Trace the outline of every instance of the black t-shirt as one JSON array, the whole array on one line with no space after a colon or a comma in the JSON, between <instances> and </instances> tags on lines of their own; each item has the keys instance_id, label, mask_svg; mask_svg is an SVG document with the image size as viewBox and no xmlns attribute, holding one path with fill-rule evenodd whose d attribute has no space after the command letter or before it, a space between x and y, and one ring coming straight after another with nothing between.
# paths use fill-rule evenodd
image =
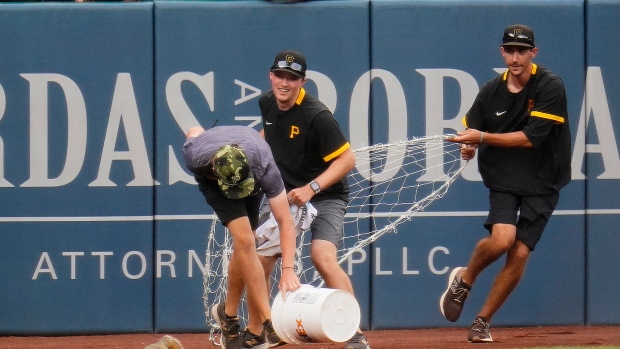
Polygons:
<instances>
[{"instance_id":1,"label":"black t-shirt","mask_svg":"<svg viewBox=\"0 0 620 349\"><path fill-rule=\"evenodd\" d=\"M329 109L321 102L301 89L300 94L294 106L286 111L281 111L278 107L273 91L264 92L259 99L259 105L261 110L265 139L270 146L278 167L281 173L287 191L306 185L326 170L335 158L350 147L349 143ZM349 187L345 177L328 188L322 188L320 193L314 196L312 201L318 201L329 198L340 198L348 201Z\"/></svg>"},{"instance_id":2,"label":"black t-shirt","mask_svg":"<svg viewBox=\"0 0 620 349\"><path fill-rule=\"evenodd\" d=\"M551 194L558 191L570 181L571 145L571 138L564 85L561 79L549 70L534 64L531 77L525 87L518 93L511 93L507 87L507 72L489 81L482 87L464 120L466 127L490 133L507 133L522 130L534 148L518 148L496 147L481 143L478 152L479 170L486 186L491 189L526 196Z\"/></svg>"}]
</instances>

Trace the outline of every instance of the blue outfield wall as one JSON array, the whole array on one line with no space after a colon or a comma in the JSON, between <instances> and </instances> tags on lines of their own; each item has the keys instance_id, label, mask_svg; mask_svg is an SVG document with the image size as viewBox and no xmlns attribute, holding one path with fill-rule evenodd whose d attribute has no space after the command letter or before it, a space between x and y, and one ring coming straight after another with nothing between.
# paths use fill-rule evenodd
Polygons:
<instances>
[{"instance_id":1,"label":"blue outfield wall","mask_svg":"<svg viewBox=\"0 0 620 349\"><path fill-rule=\"evenodd\" d=\"M616 229L618 214L617 209L620 205L620 197L614 194L620 192L620 183L618 179L620 171L620 158L617 145L620 102L618 91L620 91L620 68L612 57L620 47L620 38L613 33L620 30L620 5L617 1L603 0L587 2L587 50L586 65L588 69L586 80L587 89L584 118L588 121L583 122L579 133L583 138L576 141L579 145L584 141L593 150L584 161L587 168L585 172L587 209L586 224L587 247L586 284L588 306L586 310L586 318L589 324L620 323L620 305L615 294L608 291L617 287L617 282L620 278L619 262L615 258L620 250L620 233ZM582 165L573 159L573 168Z\"/></svg>"},{"instance_id":2,"label":"blue outfield wall","mask_svg":"<svg viewBox=\"0 0 620 349\"><path fill-rule=\"evenodd\" d=\"M207 238L213 214L184 168L181 148L186 130L193 125L238 124L261 129L257 94L269 88L268 69L276 52L291 47L306 53L309 65L307 89L328 105L355 147L461 130L460 120L482 84L503 69L499 48L502 28L518 21L533 26L540 51L535 61L557 72L566 84L573 141L573 181L564 189L558 209L531 259L521 284L494 318L494 326L582 324L620 324L620 303L611 291L620 275L616 256L620 246L620 235L613 229L619 222L620 159L614 124L620 122L619 69L612 61L620 52L619 25L620 5L614 1L392 1L363 0L276 4L255 1L62 4L1 4L0 9L0 181L0 278L0 335L206 331L202 278ZM446 286L448 269L465 264L476 242L486 234L482 227L487 207L487 193L472 162L443 199L434 203L427 211L367 248L365 257L344 263L353 280L362 311L362 329L410 328L469 325L481 305L499 263L480 276L461 319L453 324L442 318L437 303Z\"/></svg>"}]
</instances>

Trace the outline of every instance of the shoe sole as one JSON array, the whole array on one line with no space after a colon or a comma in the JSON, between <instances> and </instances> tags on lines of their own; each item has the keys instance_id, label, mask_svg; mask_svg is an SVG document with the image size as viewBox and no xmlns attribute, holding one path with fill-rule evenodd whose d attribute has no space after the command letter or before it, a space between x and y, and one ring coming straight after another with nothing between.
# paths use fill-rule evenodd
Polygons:
<instances>
[{"instance_id":1,"label":"shoe sole","mask_svg":"<svg viewBox=\"0 0 620 349\"><path fill-rule=\"evenodd\" d=\"M284 341L280 341L276 343L267 342L268 344L268 348L273 348L281 346L288 344L288 343Z\"/></svg>"},{"instance_id":2,"label":"shoe sole","mask_svg":"<svg viewBox=\"0 0 620 349\"><path fill-rule=\"evenodd\" d=\"M448 283L446 291L441 296L439 304L440 310L445 319L445 313L443 307L444 300L446 296L450 289L453 280L460 271L465 269L465 267L460 267L456 268L452 271L448 280ZM451 320L446 318L449 321L454 322L458 319L454 320Z\"/></svg>"},{"instance_id":3,"label":"shoe sole","mask_svg":"<svg viewBox=\"0 0 620 349\"><path fill-rule=\"evenodd\" d=\"M252 349L268 349L268 347L267 343L265 343L255 346L249 347ZM242 346L242 348L248 348L243 346Z\"/></svg>"},{"instance_id":4,"label":"shoe sole","mask_svg":"<svg viewBox=\"0 0 620 349\"><path fill-rule=\"evenodd\" d=\"M218 313L217 308L219 305L220 304L216 304L211 307L211 313L212 317L217 323L220 327L221 329L222 325L222 322L220 318Z\"/></svg>"},{"instance_id":5,"label":"shoe sole","mask_svg":"<svg viewBox=\"0 0 620 349\"><path fill-rule=\"evenodd\" d=\"M491 343L493 342L492 338L484 338L482 339L478 337L474 337L474 338L468 341L471 343Z\"/></svg>"},{"instance_id":6,"label":"shoe sole","mask_svg":"<svg viewBox=\"0 0 620 349\"><path fill-rule=\"evenodd\" d=\"M216 321L220 328L220 348L222 349L226 349L226 346L224 342L222 330L222 323L219 316L217 310L218 305L219 307L219 303L214 305L213 305L210 310L211 310L211 314L213 319Z\"/></svg>"}]
</instances>

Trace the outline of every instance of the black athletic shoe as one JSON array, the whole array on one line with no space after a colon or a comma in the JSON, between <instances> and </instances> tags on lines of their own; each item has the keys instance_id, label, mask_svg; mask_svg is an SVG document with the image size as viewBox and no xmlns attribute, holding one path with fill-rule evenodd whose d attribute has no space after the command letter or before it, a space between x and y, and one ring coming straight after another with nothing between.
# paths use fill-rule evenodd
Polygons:
<instances>
[{"instance_id":1,"label":"black athletic shoe","mask_svg":"<svg viewBox=\"0 0 620 349\"><path fill-rule=\"evenodd\" d=\"M225 312L225 304L223 303L212 305L211 312L213 318L220 326L221 332L220 347L223 349L242 349L243 335L240 331L240 327L238 323L239 319L238 316L229 317Z\"/></svg>"},{"instance_id":2,"label":"black athletic shoe","mask_svg":"<svg viewBox=\"0 0 620 349\"><path fill-rule=\"evenodd\" d=\"M356 332L351 339L348 340L345 345L343 349L370 349L370 347L367 340L363 334L359 332Z\"/></svg>"},{"instance_id":3,"label":"black athletic shoe","mask_svg":"<svg viewBox=\"0 0 620 349\"><path fill-rule=\"evenodd\" d=\"M473 323L468 333L468 341L471 343L489 343L493 342L492 336L491 336L489 328L489 323L486 322L484 318L478 317Z\"/></svg>"},{"instance_id":4,"label":"black athletic shoe","mask_svg":"<svg viewBox=\"0 0 620 349\"><path fill-rule=\"evenodd\" d=\"M263 324L263 333L265 336L267 341L268 347L269 348L277 347L283 345L288 344L284 341L282 341L280 337L276 333L271 320L267 319Z\"/></svg>"},{"instance_id":5,"label":"black athletic shoe","mask_svg":"<svg viewBox=\"0 0 620 349\"><path fill-rule=\"evenodd\" d=\"M462 273L466 268L464 267L458 267L451 272L447 289L442 296L440 300L440 309L444 317L451 322L457 321L461 314L465 301L467 298L472 287L463 282L461 277Z\"/></svg>"},{"instance_id":6,"label":"black athletic shoe","mask_svg":"<svg viewBox=\"0 0 620 349\"><path fill-rule=\"evenodd\" d=\"M269 348L267 342L264 332L259 335L253 334L250 330L246 328L243 334L243 344L242 348L265 349Z\"/></svg>"}]
</instances>

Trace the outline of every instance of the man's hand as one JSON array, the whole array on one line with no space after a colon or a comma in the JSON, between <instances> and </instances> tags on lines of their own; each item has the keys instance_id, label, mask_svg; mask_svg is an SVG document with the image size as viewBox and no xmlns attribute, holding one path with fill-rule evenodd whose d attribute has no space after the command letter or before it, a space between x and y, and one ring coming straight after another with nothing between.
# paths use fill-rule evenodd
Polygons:
<instances>
[{"instance_id":1,"label":"man's hand","mask_svg":"<svg viewBox=\"0 0 620 349\"><path fill-rule=\"evenodd\" d=\"M484 137L484 132L471 128L464 131L457 132L457 135L454 137L447 138L448 141L458 143L469 145L477 145L483 143Z\"/></svg>"},{"instance_id":2,"label":"man's hand","mask_svg":"<svg viewBox=\"0 0 620 349\"><path fill-rule=\"evenodd\" d=\"M477 147L476 145L471 145L461 144L460 149L461 156L463 160L471 160L475 155Z\"/></svg>"},{"instance_id":3,"label":"man's hand","mask_svg":"<svg viewBox=\"0 0 620 349\"><path fill-rule=\"evenodd\" d=\"M297 276L294 271L294 268L288 267L282 268L281 276L278 288L282 294L283 301L285 300L288 292L292 292L297 290L302 286Z\"/></svg>"},{"instance_id":4,"label":"man's hand","mask_svg":"<svg viewBox=\"0 0 620 349\"><path fill-rule=\"evenodd\" d=\"M311 200L315 194L314 190L308 184L302 187L293 189L287 193L287 196L289 204L293 204L301 207Z\"/></svg>"}]
</instances>

